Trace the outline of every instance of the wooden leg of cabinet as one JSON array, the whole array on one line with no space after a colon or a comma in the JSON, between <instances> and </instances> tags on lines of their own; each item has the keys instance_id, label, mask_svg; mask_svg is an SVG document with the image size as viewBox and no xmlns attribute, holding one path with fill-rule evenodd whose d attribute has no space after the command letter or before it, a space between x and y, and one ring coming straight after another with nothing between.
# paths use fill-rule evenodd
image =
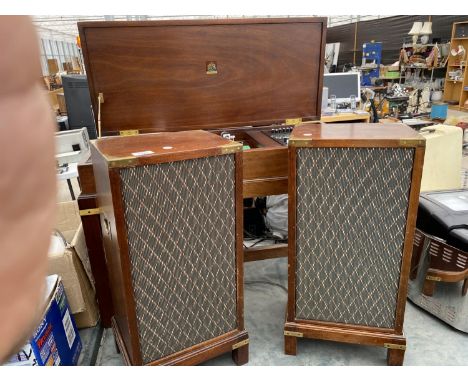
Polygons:
<instances>
[{"instance_id":1,"label":"wooden leg of cabinet","mask_svg":"<svg viewBox=\"0 0 468 382\"><path fill-rule=\"evenodd\" d=\"M405 350L395 349L388 349L387 352L387 365L390 366L402 366L404 361L404 358Z\"/></svg>"},{"instance_id":2,"label":"wooden leg of cabinet","mask_svg":"<svg viewBox=\"0 0 468 382\"><path fill-rule=\"evenodd\" d=\"M293 336L284 336L285 354L290 355L296 355L297 353L297 338Z\"/></svg>"},{"instance_id":3,"label":"wooden leg of cabinet","mask_svg":"<svg viewBox=\"0 0 468 382\"><path fill-rule=\"evenodd\" d=\"M248 363L249 359L249 346L248 344L233 350L232 353L232 358L236 365L240 366L245 364Z\"/></svg>"}]
</instances>

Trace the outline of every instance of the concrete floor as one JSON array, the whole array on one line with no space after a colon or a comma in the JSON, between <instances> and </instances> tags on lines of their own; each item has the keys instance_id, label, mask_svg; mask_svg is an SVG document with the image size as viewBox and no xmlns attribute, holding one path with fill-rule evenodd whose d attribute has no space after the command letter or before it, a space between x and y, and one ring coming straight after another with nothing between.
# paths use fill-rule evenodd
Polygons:
<instances>
[{"instance_id":1,"label":"concrete floor","mask_svg":"<svg viewBox=\"0 0 468 382\"><path fill-rule=\"evenodd\" d=\"M337 343L325 341L301 339L298 341L297 356L286 356L283 350L283 328L287 296L287 259L273 259L247 263L245 265L245 325L250 337L250 355L249 366L262 365L386 365L386 352L385 348ZM414 365L468 365L468 334L459 331L446 324L409 301L406 307L404 329L407 340L407 348L404 365ZM81 330L80 334L83 344L83 350L79 361L79 365L124 365L122 356L116 352L112 330L96 327ZM234 365L229 353L209 361L204 365ZM66 201L71 199L65 182L60 182L57 200ZM464 175L462 174L463 186L468 188L468 152L465 152L463 159ZM80 193L75 179L73 183L76 196ZM450 111L449 115L458 113Z\"/></svg>"},{"instance_id":2,"label":"concrete floor","mask_svg":"<svg viewBox=\"0 0 468 382\"><path fill-rule=\"evenodd\" d=\"M245 324L250 336L250 359L248 365L334 365L338 366L353 365L386 365L386 352L385 348L346 344L324 341L302 339L298 341L297 356L286 356L283 351L283 328L287 295L287 262L284 258L245 263ZM404 329L407 339L407 348L404 365L468 365L468 334L456 330L426 312L408 301L406 309ZM111 329L105 329L103 334L100 348L97 355L96 365L123 365L123 359L116 351L113 335ZM229 353L204 363L206 365L234 365Z\"/></svg>"}]
</instances>

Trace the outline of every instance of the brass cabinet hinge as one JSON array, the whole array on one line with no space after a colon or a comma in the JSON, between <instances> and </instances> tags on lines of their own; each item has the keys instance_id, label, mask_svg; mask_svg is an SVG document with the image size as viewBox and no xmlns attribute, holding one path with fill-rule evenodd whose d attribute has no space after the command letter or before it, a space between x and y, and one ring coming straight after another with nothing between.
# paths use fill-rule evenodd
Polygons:
<instances>
[{"instance_id":1,"label":"brass cabinet hinge","mask_svg":"<svg viewBox=\"0 0 468 382\"><path fill-rule=\"evenodd\" d=\"M135 166L138 162L138 158L136 157L122 157L120 158L116 158L108 159L108 168L116 168L131 167Z\"/></svg>"},{"instance_id":2,"label":"brass cabinet hinge","mask_svg":"<svg viewBox=\"0 0 468 382\"><path fill-rule=\"evenodd\" d=\"M441 277L436 276L432 276L428 275L426 276L426 280L435 281L440 281L442 280Z\"/></svg>"},{"instance_id":3,"label":"brass cabinet hinge","mask_svg":"<svg viewBox=\"0 0 468 382\"><path fill-rule=\"evenodd\" d=\"M101 209L99 208L93 208L91 209L84 209L79 211L80 216L84 216L97 215L101 213Z\"/></svg>"},{"instance_id":4,"label":"brass cabinet hinge","mask_svg":"<svg viewBox=\"0 0 468 382\"><path fill-rule=\"evenodd\" d=\"M221 146L221 150L222 154L229 154L241 151L243 146L241 143L234 141L229 141L228 143Z\"/></svg>"},{"instance_id":5,"label":"brass cabinet hinge","mask_svg":"<svg viewBox=\"0 0 468 382\"><path fill-rule=\"evenodd\" d=\"M285 330L284 333L285 336L299 337L303 337L303 333L298 332L290 331Z\"/></svg>"},{"instance_id":6,"label":"brass cabinet hinge","mask_svg":"<svg viewBox=\"0 0 468 382\"><path fill-rule=\"evenodd\" d=\"M399 146L404 147L408 147L425 146L425 139L401 139L399 142Z\"/></svg>"},{"instance_id":7,"label":"brass cabinet hinge","mask_svg":"<svg viewBox=\"0 0 468 382\"><path fill-rule=\"evenodd\" d=\"M135 129L132 129L128 130L122 130L119 132L120 136L128 136L139 135L139 130Z\"/></svg>"},{"instance_id":8,"label":"brass cabinet hinge","mask_svg":"<svg viewBox=\"0 0 468 382\"><path fill-rule=\"evenodd\" d=\"M286 125L292 125L294 126L299 124L302 123L302 118L293 118L291 119L286 119L285 122Z\"/></svg>"},{"instance_id":9,"label":"brass cabinet hinge","mask_svg":"<svg viewBox=\"0 0 468 382\"><path fill-rule=\"evenodd\" d=\"M311 142L312 142L312 138L294 137L296 138L290 138L288 143L289 143L290 146L299 147L306 147L310 146Z\"/></svg>"},{"instance_id":10,"label":"brass cabinet hinge","mask_svg":"<svg viewBox=\"0 0 468 382\"><path fill-rule=\"evenodd\" d=\"M384 347L389 349L406 350L406 345L397 344L389 343L384 343Z\"/></svg>"},{"instance_id":11,"label":"brass cabinet hinge","mask_svg":"<svg viewBox=\"0 0 468 382\"><path fill-rule=\"evenodd\" d=\"M232 344L232 350L234 350L238 348L242 347L248 344L249 344L249 339L246 339L244 340L234 344L233 346Z\"/></svg>"}]
</instances>

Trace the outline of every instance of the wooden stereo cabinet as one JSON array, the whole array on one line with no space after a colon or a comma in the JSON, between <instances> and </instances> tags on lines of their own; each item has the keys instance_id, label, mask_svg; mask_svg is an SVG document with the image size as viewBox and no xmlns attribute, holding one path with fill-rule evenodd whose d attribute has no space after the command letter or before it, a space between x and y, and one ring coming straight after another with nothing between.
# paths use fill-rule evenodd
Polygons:
<instances>
[{"instance_id":1,"label":"wooden stereo cabinet","mask_svg":"<svg viewBox=\"0 0 468 382\"><path fill-rule=\"evenodd\" d=\"M403 324L425 146L425 139L404 124L305 124L298 125L293 131L289 143L289 236L287 317L284 329L286 354L295 355L298 337L387 347L387 361L389 365L402 365L407 342L403 334Z\"/></svg>"},{"instance_id":2,"label":"wooden stereo cabinet","mask_svg":"<svg viewBox=\"0 0 468 382\"><path fill-rule=\"evenodd\" d=\"M139 21L135 22L81 22L78 26L94 114L100 137L203 129L216 133L228 132L252 148L243 152L243 198L288 193L288 149L265 134L268 130L286 124L293 125L299 120L320 120L326 24L326 18L296 17L292 18L265 18ZM87 243L90 253L92 269L96 279L101 279L96 288L103 326L108 326L113 313L106 282L108 275L102 240L95 232L100 224L92 162L78 167L83 191L78 199ZM287 244L277 245L244 250L244 261L287 256Z\"/></svg>"},{"instance_id":3,"label":"wooden stereo cabinet","mask_svg":"<svg viewBox=\"0 0 468 382\"><path fill-rule=\"evenodd\" d=\"M105 138L93 142L92 155L105 250L111 282L115 312L112 323L117 344L128 365L190 365L200 363L231 350L235 362L240 365L248 362L248 335L244 328L243 307L242 156L242 145L201 130Z\"/></svg>"}]
</instances>

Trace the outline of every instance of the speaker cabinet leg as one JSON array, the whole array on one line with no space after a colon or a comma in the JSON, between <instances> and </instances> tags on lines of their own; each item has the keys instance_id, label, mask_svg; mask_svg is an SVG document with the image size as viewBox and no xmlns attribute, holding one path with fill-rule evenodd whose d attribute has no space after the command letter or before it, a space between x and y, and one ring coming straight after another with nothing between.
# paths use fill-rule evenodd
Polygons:
<instances>
[{"instance_id":1,"label":"speaker cabinet leg","mask_svg":"<svg viewBox=\"0 0 468 382\"><path fill-rule=\"evenodd\" d=\"M468 290L468 278L464 280L462 291L462 296L465 296L467 294Z\"/></svg>"},{"instance_id":2,"label":"speaker cabinet leg","mask_svg":"<svg viewBox=\"0 0 468 382\"><path fill-rule=\"evenodd\" d=\"M297 353L297 338L293 336L284 336L285 354L290 355L294 355L294 357Z\"/></svg>"},{"instance_id":3,"label":"speaker cabinet leg","mask_svg":"<svg viewBox=\"0 0 468 382\"><path fill-rule=\"evenodd\" d=\"M249 344L242 346L239 348L232 350L232 358L236 365L240 366L245 364L248 363L249 359Z\"/></svg>"},{"instance_id":4,"label":"speaker cabinet leg","mask_svg":"<svg viewBox=\"0 0 468 382\"><path fill-rule=\"evenodd\" d=\"M433 295L435 288L436 283L432 280L427 280L427 278L424 282L423 289L422 293L427 296L433 296Z\"/></svg>"},{"instance_id":5,"label":"speaker cabinet leg","mask_svg":"<svg viewBox=\"0 0 468 382\"><path fill-rule=\"evenodd\" d=\"M401 366L403 365L405 350L395 349L388 349L387 352L387 365L390 366Z\"/></svg>"}]
</instances>

